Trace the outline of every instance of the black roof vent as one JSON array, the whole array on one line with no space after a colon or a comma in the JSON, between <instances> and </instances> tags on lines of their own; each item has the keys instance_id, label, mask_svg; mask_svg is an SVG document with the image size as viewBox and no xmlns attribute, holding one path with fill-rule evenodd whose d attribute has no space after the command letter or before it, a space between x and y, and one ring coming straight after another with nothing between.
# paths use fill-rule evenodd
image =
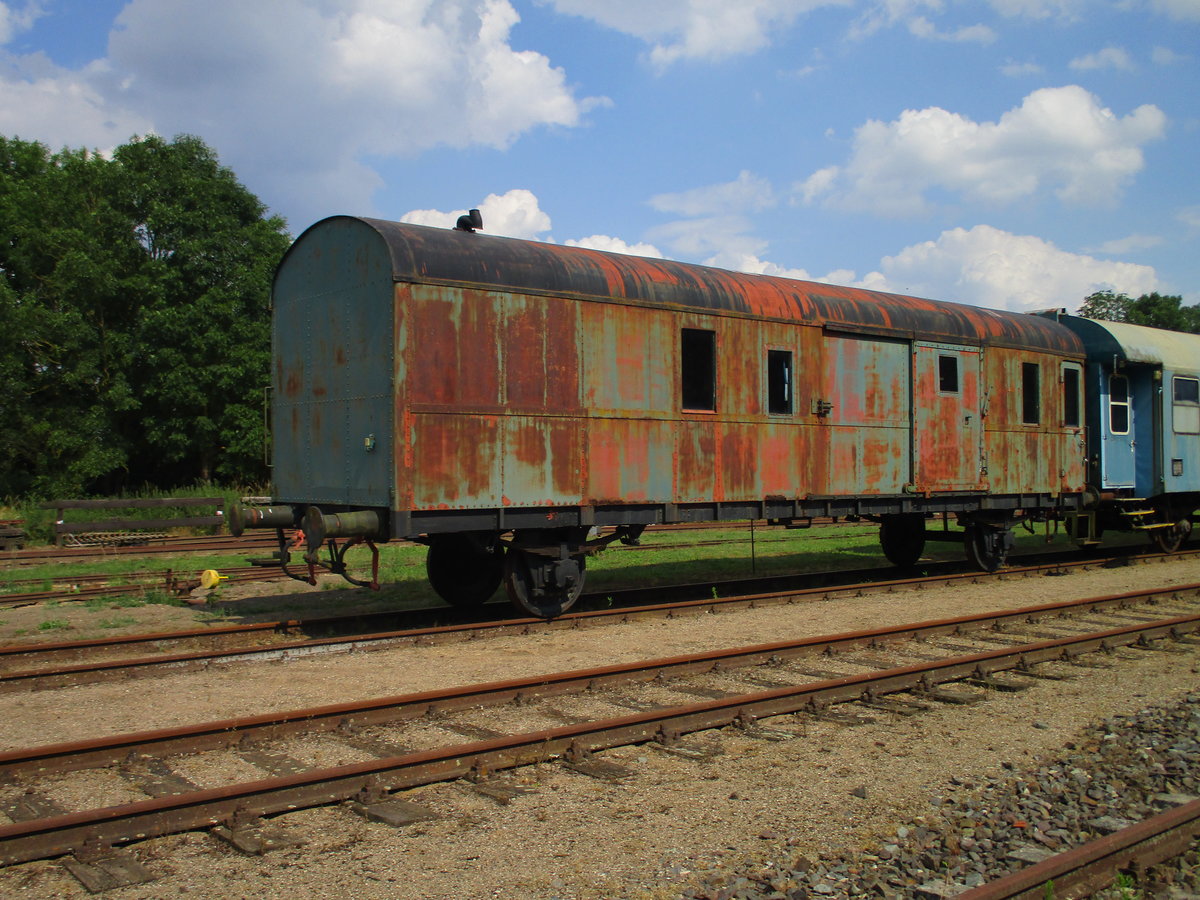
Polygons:
<instances>
[{"instance_id":1,"label":"black roof vent","mask_svg":"<svg viewBox=\"0 0 1200 900\"><path fill-rule=\"evenodd\" d=\"M482 229L483 225L482 217L478 209L471 209L467 215L460 216L454 229L467 232L473 232L477 229Z\"/></svg>"}]
</instances>

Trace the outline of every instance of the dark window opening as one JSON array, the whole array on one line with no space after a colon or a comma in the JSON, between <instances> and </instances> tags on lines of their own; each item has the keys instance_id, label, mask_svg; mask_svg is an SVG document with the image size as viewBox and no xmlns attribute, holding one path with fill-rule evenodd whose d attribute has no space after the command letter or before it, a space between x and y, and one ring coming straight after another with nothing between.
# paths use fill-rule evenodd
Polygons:
<instances>
[{"instance_id":1,"label":"dark window opening","mask_svg":"<svg viewBox=\"0 0 1200 900\"><path fill-rule=\"evenodd\" d=\"M1173 377L1173 398L1174 402L1200 404L1200 380L1194 378L1180 377Z\"/></svg>"},{"instance_id":2,"label":"dark window opening","mask_svg":"<svg viewBox=\"0 0 1200 900\"><path fill-rule=\"evenodd\" d=\"M779 415L790 415L793 411L793 380L792 355L791 351L769 350L767 354L768 413Z\"/></svg>"},{"instance_id":3,"label":"dark window opening","mask_svg":"<svg viewBox=\"0 0 1200 900\"><path fill-rule=\"evenodd\" d=\"M1117 375L1111 375L1109 381L1109 398L1110 432L1114 434L1128 434L1130 429L1130 418L1128 384L1128 380L1125 376Z\"/></svg>"},{"instance_id":4,"label":"dark window opening","mask_svg":"<svg viewBox=\"0 0 1200 900\"><path fill-rule=\"evenodd\" d=\"M1022 421L1026 424L1040 424L1040 365L1036 363L1022 363Z\"/></svg>"},{"instance_id":5,"label":"dark window opening","mask_svg":"<svg viewBox=\"0 0 1200 900\"><path fill-rule=\"evenodd\" d=\"M939 391L943 393L959 393L959 379L958 356L939 355L938 361Z\"/></svg>"},{"instance_id":6,"label":"dark window opening","mask_svg":"<svg viewBox=\"0 0 1200 900\"><path fill-rule=\"evenodd\" d=\"M1070 427L1076 427L1081 424L1080 401L1081 396L1080 383L1080 370L1073 367L1063 368L1063 425Z\"/></svg>"},{"instance_id":7,"label":"dark window opening","mask_svg":"<svg viewBox=\"0 0 1200 900\"><path fill-rule=\"evenodd\" d=\"M715 332L695 329L683 329L681 339L681 399L683 409L709 411L716 411Z\"/></svg>"}]
</instances>

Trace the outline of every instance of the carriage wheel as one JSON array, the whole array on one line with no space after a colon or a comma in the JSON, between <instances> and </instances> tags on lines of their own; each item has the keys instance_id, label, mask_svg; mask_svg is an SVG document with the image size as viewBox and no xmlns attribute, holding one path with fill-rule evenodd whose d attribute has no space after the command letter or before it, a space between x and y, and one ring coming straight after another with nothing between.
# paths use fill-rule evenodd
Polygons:
<instances>
[{"instance_id":1,"label":"carriage wheel","mask_svg":"<svg viewBox=\"0 0 1200 900\"><path fill-rule=\"evenodd\" d=\"M1011 532L1005 528L997 528L976 524L968 524L965 529L964 542L967 558L973 565L987 572L994 572L1005 564L1013 539Z\"/></svg>"},{"instance_id":2,"label":"carriage wheel","mask_svg":"<svg viewBox=\"0 0 1200 900\"><path fill-rule=\"evenodd\" d=\"M504 578L506 589L511 602L520 612L540 618L551 618L561 615L571 608L581 595L585 578L586 558L582 556L551 557L513 547L506 554Z\"/></svg>"},{"instance_id":3,"label":"carriage wheel","mask_svg":"<svg viewBox=\"0 0 1200 900\"><path fill-rule=\"evenodd\" d=\"M1177 551L1190 534L1192 526L1189 518L1185 517L1168 528L1155 528L1149 532L1152 542L1161 552L1169 554Z\"/></svg>"},{"instance_id":4,"label":"carriage wheel","mask_svg":"<svg viewBox=\"0 0 1200 900\"><path fill-rule=\"evenodd\" d=\"M925 547L925 515L921 513L904 513L906 514L886 515L881 518L879 538L884 555L893 564L900 567L911 567L918 561Z\"/></svg>"},{"instance_id":5,"label":"carriage wheel","mask_svg":"<svg viewBox=\"0 0 1200 900\"><path fill-rule=\"evenodd\" d=\"M481 605L494 595L502 580L504 571L504 548L491 535L481 538L465 534L451 534L432 537L426 559L427 576L434 591L450 605L461 608L473 608Z\"/></svg>"}]
</instances>

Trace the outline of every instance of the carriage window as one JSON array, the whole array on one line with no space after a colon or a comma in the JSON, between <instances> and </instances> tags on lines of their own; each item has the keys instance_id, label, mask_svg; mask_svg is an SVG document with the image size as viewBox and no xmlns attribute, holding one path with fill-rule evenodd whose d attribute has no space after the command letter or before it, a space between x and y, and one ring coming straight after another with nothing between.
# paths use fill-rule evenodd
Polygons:
<instances>
[{"instance_id":1,"label":"carriage window","mask_svg":"<svg viewBox=\"0 0 1200 900\"><path fill-rule=\"evenodd\" d=\"M939 391L943 393L959 393L959 379L958 356L939 355L938 360Z\"/></svg>"},{"instance_id":2,"label":"carriage window","mask_svg":"<svg viewBox=\"0 0 1200 900\"><path fill-rule=\"evenodd\" d=\"M716 411L715 359L715 332L695 329L683 329L681 339L681 400L683 409L703 411Z\"/></svg>"},{"instance_id":3,"label":"carriage window","mask_svg":"<svg viewBox=\"0 0 1200 900\"><path fill-rule=\"evenodd\" d=\"M1128 381L1126 376L1118 375L1111 375L1109 379L1109 405L1110 431L1114 434L1129 434L1130 424Z\"/></svg>"},{"instance_id":4,"label":"carriage window","mask_svg":"<svg viewBox=\"0 0 1200 900\"><path fill-rule=\"evenodd\" d=\"M1022 363L1022 421L1026 424L1040 424L1040 365L1036 363Z\"/></svg>"},{"instance_id":5,"label":"carriage window","mask_svg":"<svg viewBox=\"0 0 1200 900\"><path fill-rule=\"evenodd\" d=\"M1176 376L1173 380L1173 397L1172 412L1173 428L1176 433L1191 434L1200 434L1200 379Z\"/></svg>"},{"instance_id":6,"label":"carriage window","mask_svg":"<svg viewBox=\"0 0 1200 900\"><path fill-rule=\"evenodd\" d=\"M1080 370L1073 366L1065 366L1062 371L1063 399L1063 425L1069 427L1078 427L1081 423L1080 400L1081 396L1080 385Z\"/></svg>"},{"instance_id":7,"label":"carriage window","mask_svg":"<svg viewBox=\"0 0 1200 900\"><path fill-rule=\"evenodd\" d=\"M775 350L768 350L767 361L768 413L779 415L790 415L793 411L793 382L792 355L791 351Z\"/></svg>"}]
</instances>

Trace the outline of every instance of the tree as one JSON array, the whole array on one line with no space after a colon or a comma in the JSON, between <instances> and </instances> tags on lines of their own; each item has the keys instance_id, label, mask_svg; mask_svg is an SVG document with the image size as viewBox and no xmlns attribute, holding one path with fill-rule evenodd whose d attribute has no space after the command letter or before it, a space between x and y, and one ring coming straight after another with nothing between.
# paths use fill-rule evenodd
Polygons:
<instances>
[{"instance_id":1,"label":"tree","mask_svg":"<svg viewBox=\"0 0 1200 900\"><path fill-rule=\"evenodd\" d=\"M212 476L245 481L263 478L261 394L269 378L269 289L271 272L289 242L282 219L266 216L264 207L197 137L182 136L169 143L157 137L134 139L108 158L78 149L52 154L43 145L0 137L0 369L9 387L0 403L8 426L0 444L0 493L15 494L111 493L130 483L167 486Z\"/></svg>"},{"instance_id":2,"label":"tree","mask_svg":"<svg viewBox=\"0 0 1200 900\"><path fill-rule=\"evenodd\" d=\"M1078 311L1079 316L1106 321L1123 322L1127 321L1132 299L1123 293L1117 294L1110 290L1101 290L1086 297Z\"/></svg>"},{"instance_id":3,"label":"tree","mask_svg":"<svg viewBox=\"0 0 1200 900\"><path fill-rule=\"evenodd\" d=\"M146 291L140 305L134 341L146 351L131 371L135 387L143 403L142 418L147 428L147 446L175 481L187 477L237 479L263 471L263 402L270 371L269 291L273 270L289 243L282 219L265 217L265 208L197 137L183 136L168 144L154 137L120 147L113 158L120 167L117 205L130 222L145 255Z\"/></svg>"},{"instance_id":4,"label":"tree","mask_svg":"<svg viewBox=\"0 0 1200 900\"><path fill-rule=\"evenodd\" d=\"M1177 295L1162 295L1156 292L1142 295L1135 299L1107 290L1091 294L1085 299L1078 312L1081 316L1102 320L1142 325L1186 332L1200 333L1200 306L1184 306L1182 297Z\"/></svg>"}]
</instances>

